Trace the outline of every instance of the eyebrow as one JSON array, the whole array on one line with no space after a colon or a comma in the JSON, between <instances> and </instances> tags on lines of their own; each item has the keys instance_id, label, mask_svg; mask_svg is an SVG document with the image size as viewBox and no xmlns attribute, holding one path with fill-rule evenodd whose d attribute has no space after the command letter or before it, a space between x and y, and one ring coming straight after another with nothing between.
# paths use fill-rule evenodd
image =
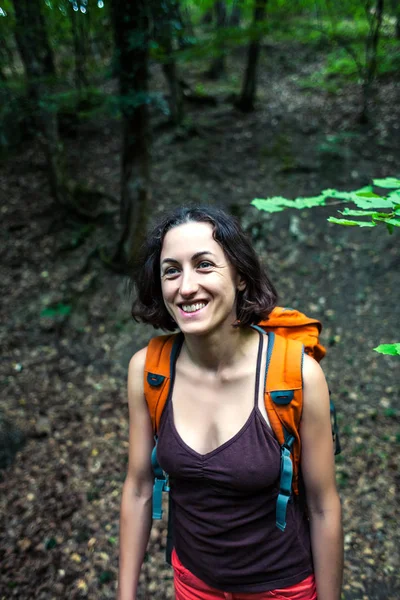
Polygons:
<instances>
[{"instance_id":1,"label":"eyebrow","mask_svg":"<svg viewBox=\"0 0 400 600\"><path fill-rule=\"evenodd\" d=\"M191 258L192 261L195 260L201 256L208 255L214 256L214 254L212 252L208 251L198 251L200 252L196 252ZM179 261L173 258L164 258L161 264L168 263L179 263Z\"/></svg>"}]
</instances>

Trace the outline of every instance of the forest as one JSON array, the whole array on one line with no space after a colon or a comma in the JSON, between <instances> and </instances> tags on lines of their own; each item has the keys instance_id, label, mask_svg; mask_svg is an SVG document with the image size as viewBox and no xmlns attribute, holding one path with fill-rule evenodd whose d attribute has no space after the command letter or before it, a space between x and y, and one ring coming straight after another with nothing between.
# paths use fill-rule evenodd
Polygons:
<instances>
[{"instance_id":1,"label":"forest","mask_svg":"<svg viewBox=\"0 0 400 600\"><path fill-rule=\"evenodd\" d=\"M342 453L336 457L336 473L343 509L345 556L343 600L398 600L400 596L400 513L399 502L400 398L399 394L400 316L400 0L134 0L0 0L0 181L1 239L0 366L0 600L105 599L117 597L119 505L127 463L128 433L126 374L130 357L158 333L130 318L129 274L147 230L167 211L182 205L217 205L240 218L279 291L280 305L294 307L321 321L327 354L322 364L337 408ZM137 598L161 600L173 597L171 568L165 563L166 517L153 525Z\"/></svg>"}]
</instances>

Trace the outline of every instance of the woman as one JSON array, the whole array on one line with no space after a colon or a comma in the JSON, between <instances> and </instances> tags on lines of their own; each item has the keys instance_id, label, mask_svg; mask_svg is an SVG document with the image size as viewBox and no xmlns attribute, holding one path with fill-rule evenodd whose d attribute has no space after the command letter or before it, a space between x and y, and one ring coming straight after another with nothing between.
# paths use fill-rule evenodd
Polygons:
<instances>
[{"instance_id":1,"label":"woman","mask_svg":"<svg viewBox=\"0 0 400 600\"><path fill-rule=\"evenodd\" d=\"M137 298L133 306L133 317L167 330L179 329L185 338L175 365L175 375L169 399L161 417L157 454L160 465L170 475L174 528L174 551L172 556L176 600L212 599L259 600L271 598L339 600L342 574L342 539L340 502L335 485L328 392L324 376L317 362L305 355L303 365L303 410L300 431L302 446L301 465L308 511L308 519L297 501L289 505L288 525L284 533L275 526L275 512L280 466L280 448L272 432L264 404L264 378L255 375L266 371L267 338L249 326L268 317L276 302L276 292L260 265L254 250L235 219L218 209L179 209L156 228L149 238L136 276ZM129 367L128 386L130 425L129 467L123 490L121 510L119 600L135 600L139 574L151 529L152 472L150 458L154 443L151 422L143 391L146 348L134 354Z\"/></svg>"}]
</instances>

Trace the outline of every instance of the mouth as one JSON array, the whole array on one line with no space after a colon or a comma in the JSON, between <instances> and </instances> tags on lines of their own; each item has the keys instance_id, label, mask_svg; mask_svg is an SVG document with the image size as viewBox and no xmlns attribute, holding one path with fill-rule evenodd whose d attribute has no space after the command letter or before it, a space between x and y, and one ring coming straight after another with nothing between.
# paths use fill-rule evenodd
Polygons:
<instances>
[{"instance_id":1,"label":"mouth","mask_svg":"<svg viewBox=\"0 0 400 600\"><path fill-rule=\"evenodd\" d=\"M186 314L190 314L198 312L207 306L207 302L196 302L198 303L194 303L180 304L179 306L180 310Z\"/></svg>"}]
</instances>

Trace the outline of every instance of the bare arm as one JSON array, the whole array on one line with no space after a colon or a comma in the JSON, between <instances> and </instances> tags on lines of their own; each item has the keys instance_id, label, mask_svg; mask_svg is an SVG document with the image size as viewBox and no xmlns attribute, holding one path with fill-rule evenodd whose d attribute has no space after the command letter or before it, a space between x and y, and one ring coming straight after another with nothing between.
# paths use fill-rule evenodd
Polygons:
<instances>
[{"instance_id":1,"label":"bare arm","mask_svg":"<svg viewBox=\"0 0 400 600\"><path fill-rule=\"evenodd\" d=\"M309 357L305 356L303 368L304 393L303 412L300 430L302 445L301 467L305 485L310 521L312 550L317 588L318 600L340 600L343 564L343 538L341 522L341 507L335 481L333 446L331 430L329 402L329 393L324 375L318 363Z\"/></svg>"},{"instance_id":2,"label":"bare arm","mask_svg":"<svg viewBox=\"0 0 400 600\"><path fill-rule=\"evenodd\" d=\"M136 600L138 580L148 541L151 527L151 510L153 477L151 467L151 453L154 443L151 423L143 389L143 377L146 348L134 355L130 362L128 374L128 391L129 413L129 459L127 476L123 487L120 520L120 548L118 600Z\"/></svg>"}]
</instances>

